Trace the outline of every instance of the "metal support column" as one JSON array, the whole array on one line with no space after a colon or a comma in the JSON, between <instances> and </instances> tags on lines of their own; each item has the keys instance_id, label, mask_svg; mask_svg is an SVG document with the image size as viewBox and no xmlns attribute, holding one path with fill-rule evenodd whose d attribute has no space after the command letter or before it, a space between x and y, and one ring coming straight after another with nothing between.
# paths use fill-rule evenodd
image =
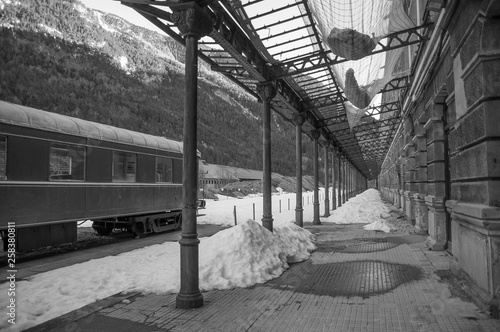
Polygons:
<instances>
[{"instance_id":1,"label":"metal support column","mask_svg":"<svg viewBox=\"0 0 500 332\"><path fill-rule=\"evenodd\" d=\"M352 195L355 196L356 194L356 169L353 167L351 178L351 185Z\"/></svg>"},{"instance_id":2,"label":"metal support column","mask_svg":"<svg viewBox=\"0 0 500 332\"><path fill-rule=\"evenodd\" d=\"M342 162L341 155L339 152L338 157L338 207L341 207L342 205Z\"/></svg>"},{"instance_id":3,"label":"metal support column","mask_svg":"<svg viewBox=\"0 0 500 332\"><path fill-rule=\"evenodd\" d=\"M336 151L332 150L332 210L335 210L336 208L337 203L336 198L336 182L337 184L336 177L336 172L335 168L336 162L335 164L336 157L335 152Z\"/></svg>"},{"instance_id":4,"label":"metal support column","mask_svg":"<svg viewBox=\"0 0 500 332\"><path fill-rule=\"evenodd\" d=\"M351 197L354 197L355 195L355 169L353 165L351 171L351 177L350 175L351 181Z\"/></svg>"},{"instance_id":5,"label":"metal support column","mask_svg":"<svg viewBox=\"0 0 500 332\"><path fill-rule=\"evenodd\" d=\"M318 191L319 183L319 154L318 140L320 136L320 132L316 130L312 130L311 135L314 140L314 193L313 212L314 210L313 225L317 225L321 224L319 217L319 195Z\"/></svg>"},{"instance_id":6,"label":"metal support column","mask_svg":"<svg viewBox=\"0 0 500 332\"><path fill-rule=\"evenodd\" d=\"M324 209L324 213L323 217L329 217L330 215L329 200L330 202L329 189L329 164L328 159L329 161L328 155L329 151L329 142L327 141L322 142L322 143L324 151L324 169L325 183L324 187L325 187Z\"/></svg>"},{"instance_id":7,"label":"metal support column","mask_svg":"<svg viewBox=\"0 0 500 332\"><path fill-rule=\"evenodd\" d=\"M197 211L198 179L197 138L197 85L198 63L197 55L199 38L209 33L212 29L212 23L206 12L194 3L188 8L173 12L172 19L185 38L185 90L184 113L183 142L183 193L182 230L180 242L180 290L176 298L176 307L185 309L201 307L203 303L203 297L199 289L199 261L197 229L196 217Z\"/></svg>"},{"instance_id":8,"label":"metal support column","mask_svg":"<svg viewBox=\"0 0 500 332\"><path fill-rule=\"evenodd\" d=\"M347 185L346 187L347 181L346 174L347 162L344 158L343 160L342 175L343 180L342 181L343 186L342 191L342 202L345 203L346 201Z\"/></svg>"},{"instance_id":9,"label":"metal support column","mask_svg":"<svg viewBox=\"0 0 500 332\"><path fill-rule=\"evenodd\" d=\"M271 169L271 112L270 103L276 94L276 89L273 84L268 82L268 83L257 84L257 91L263 104L263 209L262 226L272 232L273 230L272 205L272 192Z\"/></svg>"},{"instance_id":10,"label":"metal support column","mask_svg":"<svg viewBox=\"0 0 500 332\"><path fill-rule=\"evenodd\" d=\"M348 165L348 198L350 199L352 196L352 165L350 162Z\"/></svg>"},{"instance_id":11,"label":"metal support column","mask_svg":"<svg viewBox=\"0 0 500 332\"><path fill-rule=\"evenodd\" d=\"M354 191L356 196L358 193L359 187L358 189L358 184L359 174L357 170L355 168L354 177Z\"/></svg>"},{"instance_id":12,"label":"metal support column","mask_svg":"<svg viewBox=\"0 0 500 332\"><path fill-rule=\"evenodd\" d=\"M346 161L346 201L348 201L350 197L350 179L349 175L350 171L350 165L349 161Z\"/></svg>"},{"instance_id":13,"label":"metal support column","mask_svg":"<svg viewBox=\"0 0 500 332\"><path fill-rule=\"evenodd\" d=\"M303 228L303 217L302 194L302 130L301 126L305 123L305 118L302 114L298 114L293 117L293 121L296 127L296 197L295 220L295 224Z\"/></svg>"},{"instance_id":14,"label":"metal support column","mask_svg":"<svg viewBox=\"0 0 500 332\"><path fill-rule=\"evenodd\" d=\"M348 193L347 197L349 200L352 196L352 187L351 189L352 181L351 177L352 173L352 165L349 161L348 164L348 169L347 167L348 176L347 174L348 180Z\"/></svg>"}]
</instances>

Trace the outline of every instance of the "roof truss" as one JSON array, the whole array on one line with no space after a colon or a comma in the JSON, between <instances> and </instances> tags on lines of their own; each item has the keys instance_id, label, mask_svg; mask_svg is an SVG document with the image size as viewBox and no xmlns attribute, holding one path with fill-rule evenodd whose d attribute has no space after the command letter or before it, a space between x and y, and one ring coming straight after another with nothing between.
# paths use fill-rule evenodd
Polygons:
<instances>
[{"instance_id":1,"label":"roof truss","mask_svg":"<svg viewBox=\"0 0 500 332\"><path fill-rule=\"evenodd\" d=\"M251 0L246 2L229 0L195 1L200 6L205 6L214 23L211 33L199 43L199 57L209 64L212 70L219 72L257 98L256 84L273 81L278 93L271 103L272 109L291 122L294 115L302 113L307 119L303 127L305 133L316 128L345 159L349 160L367 179L377 175L373 170L378 168L388 150L400 121L401 110L399 100L387 100L379 106L367 108L359 124L350 129L344 104L347 99L337 83L332 66L347 61L325 48L306 0L301 0L249 17L246 10L252 6L259 6L263 0ZM122 4L133 8L163 31L179 42L184 43L183 38L173 23L170 9L185 5L188 1L121 0ZM426 24L391 34L381 41L371 53L374 54L427 41L430 24ZM404 91L410 84L412 78L407 76L390 81L380 92L394 94L397 90ZM259 20L277 15L281 17L266 24L258 24ZM300 22L295 28L287 29L281 28L294 21Z\"/></svg>"}]
</instances>

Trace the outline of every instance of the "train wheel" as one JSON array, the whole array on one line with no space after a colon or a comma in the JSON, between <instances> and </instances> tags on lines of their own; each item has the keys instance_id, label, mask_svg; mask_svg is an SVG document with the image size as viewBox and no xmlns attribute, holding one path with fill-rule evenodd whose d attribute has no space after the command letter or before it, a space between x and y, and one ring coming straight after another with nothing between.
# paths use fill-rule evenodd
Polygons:
<instances>
[{"instance_id":1,"label":"train wheel","mask_svg":"<svg viewBox=\"0 0 500 332\"><path fill-rule=\"evenodd\" d=\"M146 226L145 222L137 221L136 220L133 224L132 229L136 239L144 237L146 234Z\"/></svg>"},{"instance_id":2,"label":"train wheel","mask_svg":"<svg viewBox=\"0 0 500 332\"><path fill-rule=\"evenodd\" d=\"M111 234L113 230L113 226L107 226L107 225L102 223L98 223L94 222L92 226L95 231L100 235L103 236L107 236Z\"/></svg>"}]
</instances>

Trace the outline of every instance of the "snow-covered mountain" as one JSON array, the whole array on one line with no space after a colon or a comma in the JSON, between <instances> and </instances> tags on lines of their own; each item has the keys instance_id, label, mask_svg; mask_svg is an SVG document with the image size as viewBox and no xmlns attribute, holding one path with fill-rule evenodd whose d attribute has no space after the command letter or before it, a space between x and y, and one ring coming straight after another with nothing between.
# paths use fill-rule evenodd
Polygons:
<instances>
[{"instance_id":1,"label":"snow-covered mountain","mask_svg":"<svg viewBox=\"0 0 500 332\"><path fill-rule=\"evenodd\" d=\"M132 24L118 16L87 8L78 0L0 0L0 99L16 103L147 133L181 139L182 133L184 82L184 47L170 37ZM257 100L220 74L210 70L207 65L200 61L199 100L199 148L205 160L210 163L257 169L262 167L261 109ZM273 171L286 175L294 175L294 128L275 115L273 138Z\"/></svg>"}]
</instances>

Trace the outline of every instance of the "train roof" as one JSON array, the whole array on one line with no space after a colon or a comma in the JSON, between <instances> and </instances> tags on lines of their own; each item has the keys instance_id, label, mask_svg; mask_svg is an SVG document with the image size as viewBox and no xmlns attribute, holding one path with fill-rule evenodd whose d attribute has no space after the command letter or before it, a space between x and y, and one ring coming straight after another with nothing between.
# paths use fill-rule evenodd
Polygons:
<instances>
[{"instance_id":1,"label":"train roof","mask_svg":"<svg viewBox=\"0 0 500 332\"><path fill-rule=\"evenodd\" d=\"M72 117L15 104L9 103L4 101L0 101L0 123L4 123L26 127L50 131L96 139L146 147L154 149L165 150L177 153L183 153L183 143L162 137L137 132L129 130L84 120Z\"/></svg>"}]
</instances>

